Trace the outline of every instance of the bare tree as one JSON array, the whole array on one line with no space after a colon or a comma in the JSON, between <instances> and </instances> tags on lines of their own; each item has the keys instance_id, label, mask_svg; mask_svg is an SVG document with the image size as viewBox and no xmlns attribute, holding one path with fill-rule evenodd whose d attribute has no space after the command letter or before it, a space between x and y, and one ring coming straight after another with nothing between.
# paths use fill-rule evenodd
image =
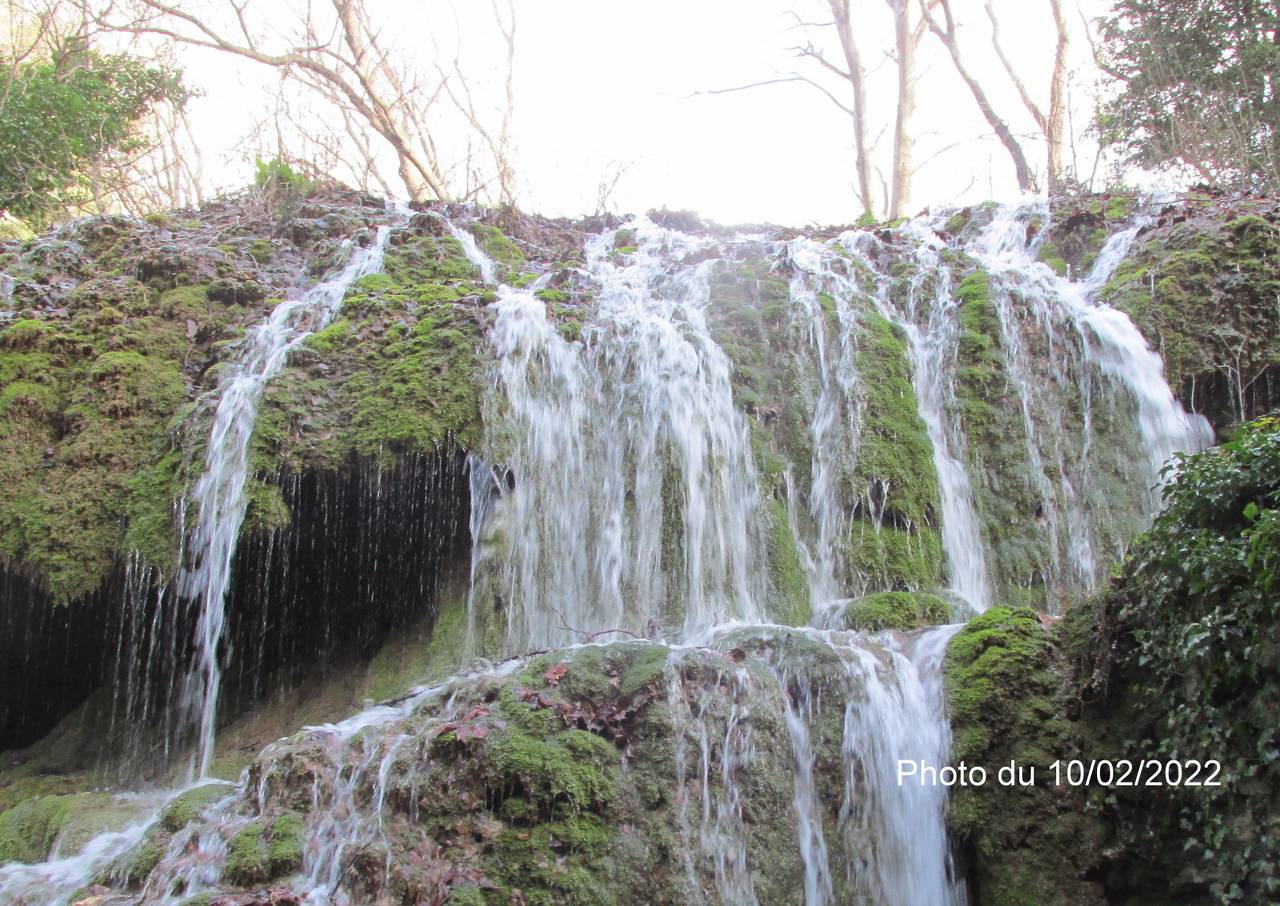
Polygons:
<instances>
[{"instance_id":1,"label":"bare tree","mask_svg":"<svg viewBox=\"0 0 1280 906\"><path fill-rule=\"evenodd\" d=\"M200 144L193 135L185 107L163 102L155 107L139 129L147 138L131 154L114 154L98 162L88 175L93 202L90 212L121 210L138 215L199 205L203 202L204 162Z\"/></svg>"},{"instance_id":2,"label":"bare tree","mask_svg":"<svg viewBox=\"0 0 1280 906\"><path fill-rule=\"evenodd\" d=\"M15 81L22 66L36 56L51 49L58 41L61 30L58 26L60 7L56 1L38 6L32 6L17 0L6 0L3 7L4 25L4 45L3 56L4 68L3 83L0 87L0 112L4 109Z\"/></svg>"},{"instance_id":3,"label":"bare tree","mask_svg":"<svg viewBox=\"0 0 1280 906\"><path fill-rule=\"evenodd\" d=\"M394 56L386 38L372 23L364 0L308 0L286 34L272 40L264 23L252 21L249 0L223 0L218 7L225 22L217 23L212 15L197 15L187 4L177 5L158 0L121 0L91 14L96 27L127 34L147 35L230 54L275 68L357 120L382 139L394 155L397 172L412 200L447 199L451 194L448 174L451 164L437 143L441 113L436 104L444 97L466 98L468 92L456 60L451 72L427 75L427 67L413 65ZM503 145L504 155L511 139L509 115L499 128L493 142ZM511 54L514 50L514 13L501 22ZM499 184L510 187L513 183L509 158L504 156Z\"/></svg>"},{"instance_id":4,"label":"bare tree","mask_svg":"<svg viewBox=\"0 0 1280 906\"><path fill-rule=\"evenodd\" d=\"M511 130L514 107L514 90L513 81L515 50L516 18L513 0L492 0L493 15L504 42L505 76L503 86L503 100L496 132L487 125L486 118L479 112L475 98L457 57L452 62L452 72L447 72L439 66L441 82L450 99L490 153L494 166L494 180L497 185L497 195L503 205L513 206L516 200L515 169L513 165Z\"/></svg>"},{"instance_id":5,"label":"bare tree","mask_svg":"<svg viewBox=\"0 0 1280 906\"><path fill-rule=\"evenodd\" d=\"M1007 56L1000 41L1000 23L991 0L986 0L985 9L992 31L992 44L997 56L1020 98L1044 137L1046 146L1046 173L1047 189L1051 194L1062 187L1063 171L1064 135L1066 116L1066 71L1069 34L1063 15L1060 0L1047 0L1055 28L1055 48L1049 86L1049 101L1047 111L1034 100L1025 83Z\"/></svg>"},{"instance_id":6,"label":"bare tree","mask_svg":"<svg viewBox=\"0 0 1280 906\"><path fill-rule=\"evenodd\" d=\"M868 134L866 85L867 72L851 26L850 0L828 0L845 63L845 70L829 61L811 44L796 49L800 55L817 61L823 67L839 76L849 84L850 104L836 103L850 115L854 134L854 163L856 192L865 212L871 213L877 209L872 195L870 177L871 167Z\"/></svg>"},{"instance_id":7,"label":"bare tree","mask_svg":"<svg viewBox=\"0 0 1280 906\"><path fill-rule=\"evenodd\" d=\"M916 68L917 50L927 31L927 21L922 15L912 22L910 0L886 0L893 17L895 41L895 55L898 89L894 130L894 142L891 175L891 190L888 213L889 219L893 220L903 216L910 194L911 180L914 174L913 163L914 139L911 124L916 105ZM938 0L928 0L929 8L936 7Z\"/></svg>"},{"instance_id":8,"label":"bare tree","mask_svg":"<svg viewBox=\"0 0 1280 906\"><path fill-rule=\"evenodd\" d=\"M854 134L855 190L865 212L874 213L879 209L872 192L873 153L875 142L870 136L867 99L868 69L856 39L853 20L856 4L851 0L827 0L833 19L830 23L797 22L800 26L830 25L835 31L844 61L843 67L831 61L811 42L793 49L801 58L813 60L848 84L848 102L844 101L810 78L801 79L818 87L850 117ZM913 168L914 139L911 124L916 104L915 90L917 49L927 31L925 18L912 15L910 0L884 0L892 17L894 33L893 55L897 77L897 94L893 130L893 142L886 214L891 220L901 217L909 199ZM925 0L932 7L939 0Z\"/></svg>"},{"instance_id":9,"label":"bare tree","mask_svg":"<svg viewBox=\"0 0 1280 906\"><path fill-rule=\"evenodd\" d=\"M969 89L983 116L1012 159L1019 188L1023 191L1033 191L1036 187L1034 176L1021 145L1005 120L998 115L984 88L968 67L959 48L956 23L950 0L937 0L936 4L925 0L918 0L921 15L931 31L945 47L959 76ZM936 12L941 12L941 20L937 17Z\"/></svg>"}]
</instances>

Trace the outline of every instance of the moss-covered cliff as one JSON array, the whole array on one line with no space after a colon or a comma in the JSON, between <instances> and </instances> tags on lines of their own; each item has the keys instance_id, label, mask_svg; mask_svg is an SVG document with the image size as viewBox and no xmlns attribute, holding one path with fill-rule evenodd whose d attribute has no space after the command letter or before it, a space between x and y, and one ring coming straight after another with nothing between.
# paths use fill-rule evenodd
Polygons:
<instances>
[{"instance_id":1,"label":"moss-covered cliff","mask_svg":"<svg viewBox=\"0 0 1280 906\"><path fill-rule=\"evenodd\" d=\"M1063 622L1045 626L1031 611L992 610L970 623L953 641L947 657L947 682L954 736L953 757L995 769L1011 760L1039 769L1037 787L962 789L952 799L952 828L968 848L978 903L1259 903L1274 900L1278 887L1280 722L1274 705L1280 660L1274 587L1279 546L1280 426L1271 418L1244 426L1228 444L1182 461L1164 513L1132 549L1119 574L1105 591L1069 611ZM1128 783L1053 785L1049 765L1073 759L1147 766L1141 783L1127 767Z\"/></svg>"}]
</instances>

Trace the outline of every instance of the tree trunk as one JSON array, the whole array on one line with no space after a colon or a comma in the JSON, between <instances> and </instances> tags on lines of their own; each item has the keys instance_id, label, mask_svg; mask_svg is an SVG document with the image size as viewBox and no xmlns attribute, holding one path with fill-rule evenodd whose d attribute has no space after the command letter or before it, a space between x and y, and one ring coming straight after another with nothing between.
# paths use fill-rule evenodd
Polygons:
<instances>
[{"instance_id":1,"label":"tree trunk","mask_svg":"<svg viewBox=\"0 0 1280 906\"><path fill-rule=\"evenodd\" d=\"M848 0L828 0L848 69L847 76L853 92L852 121L854 133L856 190L865 212L874 214L875 206L872 195L866 131L866 73L852 33Z\"/></svg>"},{"instance_id":2,"label":"tree trunk","mask_svg":"<svg viewBox=\"0 0 1280 906\"><path fill-rule=\"evenodd\" d=\"M1062 14L1061 0L1049 0L1055 26L1057 38L1050 88L1048 114L1044 129L1047 146L1047 188L1050 193L1059 192L1062 187L1063 155L1063 142L1066 114L1066 69L1069 34Z\"/></svg>"},{"instance_id":3,"label":"tree trunk","mask_svg":"<svg viewBox=\"0 0 1280 906\"><path fill-rule=\"evenodd\" d=\"M908 0L889 0L894 19L895 45L897 60L898 92L895 121L890 200L888 218L892 221L902 217L909 197L913 158L913 142L910 130L910 121L915 109L914 78L915 42L908 16Z\"/></svg>"},{"instance_id":4,"label":"tree trunk","mask_svg":"<svg viewBox=\"0 0 1280 906\"><path fill-rule=\"evenodd\" d=\"M1036 183L1023 151L1006 122L998 116L982 86L970 72L964 62L957 41L954 19L949 0L941 0L940 5L946 24L944 28L934 17L925 0L921 0L922 13L930 28L946 48L958 74L968 87L982 114L1009 155L1014 165L1016 179L1022 192L1036 191Z\"/></svg>"}]
</instances>

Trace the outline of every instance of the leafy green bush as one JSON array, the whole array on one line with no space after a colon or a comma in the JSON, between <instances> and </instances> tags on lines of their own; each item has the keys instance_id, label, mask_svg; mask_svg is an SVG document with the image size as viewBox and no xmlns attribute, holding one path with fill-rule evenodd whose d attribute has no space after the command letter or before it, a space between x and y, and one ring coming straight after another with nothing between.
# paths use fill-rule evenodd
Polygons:
<instances>
[{"instance_id":1,"label":"leafy green bush","mask_svg":"<svg viewBox=\"0 0 1280 906\"><path fill-rule=\"evenodd\" d=\"M6 96L0 106L0 208L39 226L49 222L60 212L90 199L86 175L93 164L113 152L136 153L147 144L135 127L156 104L167 101L181 106L188 97L178 73L148 65L128 55L102 55L86 49L66 48L57 59L19 66L10 79Z\"/></svg>"},{"instance_id":2,"label":"leafy green bush","mask_svg":"<svg viewBox=\"0 0 1280 906\"><path fill-rule=\"evenodd\" d=\"M1176 480L1165 489L1166 508L1132 552L1121 576L1101 602L1096 629L1094 686L1109 691L1112 710L1128 714L1126 746L1134 757L1221 762L1221 786L1143 789L1143 797L1121 806L1120 814L1137 827L1137 839L1150 838L1152 826L1167 828L1161 845L1195 858L1187 871L1221 903L1275 902L1280 892L1280 597L1276 593L1280 554L1280 418L1264 418L1244 426L1233 440L1215 449L1178 459Z\"/></svg>"},{"instance_id":3,"label":"leafy green bush","mask_svg":"<svg viewBox=\"0 0 1280 906\"><path fill-rule=\"evenodd\" d=\"M285 161L275 157L268 162L256 157L254 183L256 188L265 192L273 192L305 196L313 190L313 183L307 176L295 170Z\"/></svg>"}]
</instances>

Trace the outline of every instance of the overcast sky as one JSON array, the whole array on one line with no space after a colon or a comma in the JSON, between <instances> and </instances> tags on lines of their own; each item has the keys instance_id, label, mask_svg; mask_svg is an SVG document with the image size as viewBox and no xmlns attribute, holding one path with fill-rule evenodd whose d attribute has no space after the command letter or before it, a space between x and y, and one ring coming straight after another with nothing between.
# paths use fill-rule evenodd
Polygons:
<instances>
[{"instance_id":1,"label":"overcast sky","mask_svg":"<svg viewBox=\"0 0 1280 906\"><path fill-rule=\"evenodd\" d=\"M797 32L791 12L806 20L826 21L824 0L517 0L516 137L522 208L552 215L588 214L596 207L599 182L610 172L626 168L611 201L615 210L641 211L658 206L692 209L723 222L770 221L799 225L850 221L860 214L852 188L852 134L848 118L817 91L803 84L783 84L712 96L697 93L765 80L795 69L818 76L817 68L794 59L788 48L809 39L828 43L830 27ZM918 173L910 208L1011 196L1017 191L1010 164L936 40L924 39L916 119ZM275 77L251 63L190 48L180 51L190 82L206 93L191 108L211 185L229 189L248 181L255 148L243 140L249 123L266 109L263 97ZM496 76L500 56L488 2L469 0L369 0L374 12L404 53L428 60L435 45L460 43L461 56L477 83ZM1033 92L1046 96L1053 41L1047 0L995 0L1006 48ZM854 0L862 9L854 25L872 76L872 130L887 158L895 96L889 25L884 0ZM981 0L955 0L965 51L1004 115L1024 134L1034 127L995 61ZM1071 94L1075 132L1085 132L1096 81L1078 7L1091 18L1106 9L1104 0L1063 0L1072 26ZM253 11L270 14L283 32L290 16L288 0L256 0ZM1077 146L1078 167L1087 175L1093 166L1093 149L1084 138ZM1042 169L1042 149L1029 137L1027 151Z\"/></svg>"}]
</instances>

